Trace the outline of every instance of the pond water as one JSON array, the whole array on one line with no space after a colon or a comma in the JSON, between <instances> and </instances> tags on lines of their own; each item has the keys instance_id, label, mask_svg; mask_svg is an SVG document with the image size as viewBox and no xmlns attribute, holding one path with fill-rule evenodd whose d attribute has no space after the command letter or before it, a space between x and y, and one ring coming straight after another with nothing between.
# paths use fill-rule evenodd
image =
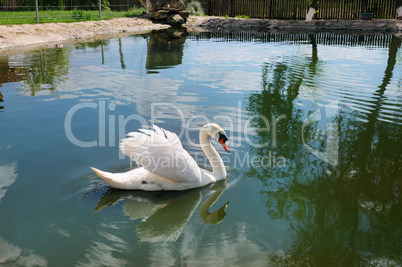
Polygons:
<instances>
[{"instance_id":1,"label":"pond water","mask_svg":"<svg viewBox=\"0 0 402 267\"><path fill-rule=\"evenodd\" d=\"M230 266L305 265L316 266L339 265L401 265L402 212L402 61L401 40L391 35L351 35L327 33L308 34L230 33L184 33L162 32L67 46L60 50L51 49L0 56L0 266L130 266L225 265ZM206 122L217 122L227 131L230 154L218 147L228 169L228 180L213 185L183 192L143 192L112 189L89 170L90 165L114 173L137 167L119 152L118 142L126 133L155 124L179 135L183 145L202 167L210 168L198 144L198 131Z\"/></svg>"}]
</instances>

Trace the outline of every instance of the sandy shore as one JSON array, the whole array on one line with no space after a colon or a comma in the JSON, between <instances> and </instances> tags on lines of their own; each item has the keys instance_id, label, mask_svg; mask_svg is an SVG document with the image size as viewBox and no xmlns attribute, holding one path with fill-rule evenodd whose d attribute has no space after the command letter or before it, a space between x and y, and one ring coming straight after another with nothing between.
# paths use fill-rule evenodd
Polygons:
<instances>
[{"instance_id":1,"label":"sandy shore","mask_svg":"<svg viewBox=\"0 0 402 267\"><path fill-rule=\"evenodd\" d=\"M167 25L155 24L148 20L137 18L117 18L106 20L71 23L56 23L12 25L14 26L4 25L0 25L0 53L16 48L21 49L35 47L33 48L53 46L57 43L68 43L84 41L94 39L112 37L117 35L138 34L147 33L156 30L160 30L170 27Z\"/></svg>"},{"instance_id":2,"label":"sandy shore","mask_svg":"<svg viewBox=\"0 0 402 267\"><path fill-rule=\"evenodd\" d=\"M117 18L109 20L70 23L54 23L29 25L29 24L9 26L11 25L0 25L0 53L4 53L17 50L32 49L36 49L42 47L49 47L61 42L66 43L81 42L93 39L106 38L122 35L147 33L156 30L164 29L170 27L166 25L156 24L146 19L138 18ZM329 31L350 31L388 33L393 33L402 37L402 20L379 20L363 21L359 20L347 21L285 21L254 19L239 19L231 18L227 19L220 17L190 17L185 26L190 30L212 31L221 30L238 30L245 31L249 30L262 31Z\"/></svg>"}]
</instances>

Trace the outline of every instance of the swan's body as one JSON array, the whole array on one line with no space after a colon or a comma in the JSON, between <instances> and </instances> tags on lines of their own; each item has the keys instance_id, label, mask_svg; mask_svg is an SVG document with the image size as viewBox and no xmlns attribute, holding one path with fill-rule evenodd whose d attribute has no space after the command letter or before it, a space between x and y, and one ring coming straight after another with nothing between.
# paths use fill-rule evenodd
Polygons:
<instances>
[{"instance_id":1,"label":"swan's body","mask_svg":"<svg viewBox=\"0 0 402 267\"><path fill-rule=\"evenodd\" d=\"M134 169L124 173L111 173L102 171L91 167L94 172L113 188L124 189L133 189L149 191L168 190L183 190L200 187L226 178L226 170L222 160L218 153L212 145L209 138L210 136L219 141L228 153L230 151L225 143L227 139L225 131L218 124L207 124L201 128L199 136L201 147L212 166L213 171L211 172L200 168L194 160L183 147L177 135L154 125L152 130L148 130L140 129L140 132L134 132L127 134L129 138L123 139L120 145L122 152L133 160L142 167Z\"/></svg>"}]
</instances>

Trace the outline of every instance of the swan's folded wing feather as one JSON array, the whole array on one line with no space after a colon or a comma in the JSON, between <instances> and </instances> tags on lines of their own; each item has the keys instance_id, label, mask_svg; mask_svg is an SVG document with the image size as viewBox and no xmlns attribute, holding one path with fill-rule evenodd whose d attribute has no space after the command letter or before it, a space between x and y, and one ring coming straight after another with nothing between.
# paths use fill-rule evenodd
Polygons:
<instances>
[{"instance_id":1,"label":"swan's folded wing feather","mask_svg":"<svg viewBox=\"0 0 402 267\"><path fill-rule=\"evenodd\" d=\"M166 132L170 132L169 131L165 131L165 130L155 125L153 125L153 130L154 128L155 133L161 136L166 136Z\"/></svg>"},{"instance_id":2,"label":"swan's folded wing feather","mask_svg":"<svg viewBox=\"0 0 402 267\"><path fill-rule=\"evenodd\" d=\"M201 178L201 171L193 158L189 155L187 151L183 149L182 145L177 135L173 133L155 126L154 127L154 131L141 129L140 132L134 132L127 134L129 137L122 140L120 147L123 153L129 157L139 165L159 176L169 179L176 182L198 182Z\"/></svg>"}]
</instances>

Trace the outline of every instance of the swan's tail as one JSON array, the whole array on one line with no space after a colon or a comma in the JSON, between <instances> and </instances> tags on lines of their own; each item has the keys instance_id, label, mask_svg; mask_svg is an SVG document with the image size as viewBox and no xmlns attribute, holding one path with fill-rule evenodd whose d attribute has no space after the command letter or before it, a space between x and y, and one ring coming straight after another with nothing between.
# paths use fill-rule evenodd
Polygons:
<instances>
[{"instance_id":1,"label":"swan's tail","mask_svg":"<svg viewBox=\"0 0 402 267\"><path fill-rule=\"evenodd\" d=\"M116 174L103 171L100 170L93 167L90 167L93 172L98 176L104 180L104 181L110 185L115 183L116 175Z\"/></svg>"}]
</instances>

